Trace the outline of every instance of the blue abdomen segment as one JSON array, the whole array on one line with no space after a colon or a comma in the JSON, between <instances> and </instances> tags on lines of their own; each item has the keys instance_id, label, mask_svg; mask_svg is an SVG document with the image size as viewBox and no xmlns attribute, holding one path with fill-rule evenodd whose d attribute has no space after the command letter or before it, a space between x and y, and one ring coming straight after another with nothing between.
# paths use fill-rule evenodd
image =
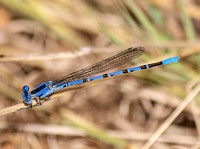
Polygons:
<instances>
[{"instance_id":1,"label":"blue abdomen segment","mask_svg":"<svg viewBox=\"0 0 200 149\"><path fill-rule=\"evenodd\" d=\"M72 82L68 82L68 84L69 86L78 84L83 83L83 79L79 80L73 81Z\"/></svg>"},{"instance_id":2,"label":"blue abdomen segment","mask_svg":"<svg viewBox=\"0 0 200 149\"><path fill-rule=\"evenodd\" d=\"M163 64L167 64L177 62L179 61L179 57L177 55L176 57L172 57L162 61Z\"/></svg>"},{"instance_id":3,"label":"blue abdomen segment","mask_svg":"<svg viewBox=\"0 0 200 149\"><path fill-rule=\"evenodd\" d=\"M129 73L130 72L141 70L141 67L139 66L137 67L127 69Z\"/></svg>"},{"instance_id":4,"label":"blue abdomen segment","mask_svg":"<svg viewBox=\"0 0 200 149\"><path fill-rule=\"evenodd\" d=\"M109 77L117 75L123 74L123 73L122 69L121 71L114 72L112 73L108 73L107 76Z\"/></svg>"},{"instance_id":5,"label":"blue abdomen segment","mask_svg":"<svg viewBox=\"0 0 200 149\"><path fill-rule=\"evenodd\" d=\"M98 75L100 76L91 77L86 79L86 83L88 81L98 80L96 79L102 79L103 77L103 75Z\"/></svg>"},{"instance_id":6,"label":"blue abdomen segment","mask_svg":"<svg viewBox=\"0 0 200 149\"><path fill-rule=\"evenodd\" d=\"M54 91L60 90L64 88L69 86L67 81L66 83L62 83L57 85L55 85L52 87L56 90Z\"/></svg>"}]
</instances>

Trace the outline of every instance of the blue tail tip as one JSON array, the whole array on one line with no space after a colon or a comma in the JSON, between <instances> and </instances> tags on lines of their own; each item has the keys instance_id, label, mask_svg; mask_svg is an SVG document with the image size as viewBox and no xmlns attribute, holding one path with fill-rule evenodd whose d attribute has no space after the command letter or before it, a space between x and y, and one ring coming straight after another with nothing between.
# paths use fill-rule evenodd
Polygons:
<instances>
[{"instance_id":1,"label":"blue tail tip","mask_svg":"<svg viewBox=\"0 0 200 149\"><path fill-rule=\"evenodd\" d=\"M181 59L177 56L174 57L172 57L162 61L163 64L167 64L177 62Z\"/></svg>"}]
</instances>

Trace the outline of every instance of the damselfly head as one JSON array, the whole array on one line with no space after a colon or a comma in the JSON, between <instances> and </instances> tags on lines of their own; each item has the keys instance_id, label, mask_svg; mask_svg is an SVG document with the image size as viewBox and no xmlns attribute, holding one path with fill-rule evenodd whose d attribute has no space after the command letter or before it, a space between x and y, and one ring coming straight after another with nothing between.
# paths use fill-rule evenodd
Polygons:
<instances>
[{"instance_id":1,"label":"damselfly head","mask_svg":"<svg viewBox=\"0 0 200 149\"><path fill-rule=\"evenodd\" d=\"M27 104L31 104L32 103L32 99L30 95L29 94L29 86L25 85L25 87L24 85L22 89L23 93L22 98L23 98L25 103Z\"/></svg>"}]
</instances>

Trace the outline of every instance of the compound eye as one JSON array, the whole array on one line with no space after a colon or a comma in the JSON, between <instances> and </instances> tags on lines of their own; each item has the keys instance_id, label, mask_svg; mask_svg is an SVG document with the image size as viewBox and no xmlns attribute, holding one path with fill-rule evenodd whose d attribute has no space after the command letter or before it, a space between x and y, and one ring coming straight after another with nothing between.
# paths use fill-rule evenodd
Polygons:
<instances>
[{"instance_id":1,"label":"compound eye","mask_svg":"<svg viewBox=\"0 0 200 149\"><path fill-rule=\"evenodd\" d=\"M25 87L24 85L22 91L24 92L28 92L29 90L29 86L25 85Z\"/></svg>"}]
</instances>

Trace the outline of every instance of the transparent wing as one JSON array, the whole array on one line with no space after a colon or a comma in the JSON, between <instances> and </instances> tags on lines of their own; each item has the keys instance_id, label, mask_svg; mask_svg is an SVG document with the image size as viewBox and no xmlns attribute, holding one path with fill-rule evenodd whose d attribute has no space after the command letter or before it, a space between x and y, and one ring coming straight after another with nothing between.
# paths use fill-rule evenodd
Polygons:
<instances>
[{"instance_id":1,"label":"transparent wing","mask_svg":"<svg viewBox=\"0 0 200 149\"><path fill-rule=\"evenodd\" d=\"M115 68L124 64L131 61L132 60L142 55L144 51L144 47L131 47L115 55L103 60L92 65L84 68L82 69L69 74L59 79L54 81L55 84L61 84L59 83L69 82L73 81L87 78L96 74L101 73L108 70Z\"/></svg>"}]
</instances>

